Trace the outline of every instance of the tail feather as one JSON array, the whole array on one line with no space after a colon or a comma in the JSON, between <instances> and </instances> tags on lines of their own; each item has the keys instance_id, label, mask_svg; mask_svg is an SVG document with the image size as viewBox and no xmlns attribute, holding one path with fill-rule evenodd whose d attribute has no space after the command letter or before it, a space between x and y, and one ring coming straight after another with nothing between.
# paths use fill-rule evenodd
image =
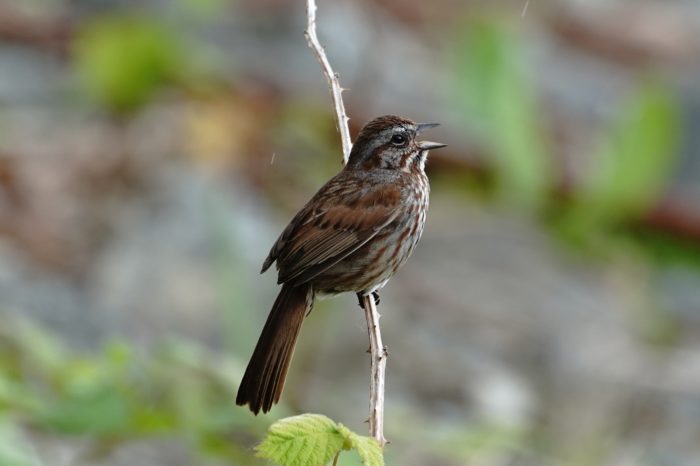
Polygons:
<instances>
[{"instance_id":1,"label":"tail feather","mask_svg":"<svg viewBox=\"0 0 700 466\"><path fill-rule=\"evenodd\" d=\"M236 400L237 405L249 405L250 410L256 415L262 410L264 414L271 409L272 405L278 402L284 387L286 377L303 320L313 301L313 292L309 285L294 286L285 284L279 294L271 310L240 384Z\"/></svg>"}]
</instances>

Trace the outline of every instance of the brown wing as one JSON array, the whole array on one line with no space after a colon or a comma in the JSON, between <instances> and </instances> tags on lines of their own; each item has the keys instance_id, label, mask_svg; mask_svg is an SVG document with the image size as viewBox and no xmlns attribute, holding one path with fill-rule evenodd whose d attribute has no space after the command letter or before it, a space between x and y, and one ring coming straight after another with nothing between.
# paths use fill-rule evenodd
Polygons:
<instances>
[{"instance_id":1,"label":"brown wing","mask_svg":"<svg viewBox=\"0 0 700 466\"><path fill-rule=\"evenodd\" d=\"M334 178L317 193L302 211L300 211L277 240L263 266L263 272L276 260L279 271L278 283L292 282L298 284L307 282L359 248L395 219L398 213L401 200L401 192L399 188L389 187L385 184L376 184L365 190L358 190L355 183L342 182L342 174L338 177Z\"/></svg>"}]
</instances>

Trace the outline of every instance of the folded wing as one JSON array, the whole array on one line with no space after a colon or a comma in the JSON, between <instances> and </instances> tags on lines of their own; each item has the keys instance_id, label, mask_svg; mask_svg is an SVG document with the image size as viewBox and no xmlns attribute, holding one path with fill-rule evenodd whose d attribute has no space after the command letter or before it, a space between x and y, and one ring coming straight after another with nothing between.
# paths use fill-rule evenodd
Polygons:
<instances>
[{"instance_id":1,"label":"folded wing","mask_svg":"<svg viewBox=\"0 0 700 466\"><path fill-rule=\"evenodd\" d=\"M277 240L263 266L263 272L276 260L279 272L278 283L291 283L295 285L306 283L362 246L393 221L398 216L401 200L400 188L389 188L386 184L375 185L370 190L350 192L339 192L348 189L345 182L342 187L330 181L292 221ZM332 202L342 199L343 203ZM323 204L318 203L323 198Z\"/></svg>"}]
</instances>

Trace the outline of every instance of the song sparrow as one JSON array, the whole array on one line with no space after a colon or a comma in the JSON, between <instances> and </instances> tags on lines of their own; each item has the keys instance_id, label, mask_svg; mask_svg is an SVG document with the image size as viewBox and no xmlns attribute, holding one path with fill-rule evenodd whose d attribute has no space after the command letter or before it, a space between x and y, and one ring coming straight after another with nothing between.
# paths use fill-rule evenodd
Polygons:
<instances>
[{"instance_id":1,"label":"song sparrow","mask_svg":"<svg viewBox=\"0 0 700 466\"><path fill-rule=\"evenodd\" d=\"M359 297L378 292L411 254L422 233L428 207L429 185L424 169L428 150L444 147L441 143L415 140L420 132L437 124L417 124L407 119L389 115L374 119L360 131L345 167L321 188L297 214L276 241L263 264L261 274L277 261L278 280L283 286L271 310L241 382L236 399L238 405L248 404L253 413L267 412L279 401L298 335L304 318L310 310L316 293L329 294L354 291Z\"/></svg>"}]
</instances>

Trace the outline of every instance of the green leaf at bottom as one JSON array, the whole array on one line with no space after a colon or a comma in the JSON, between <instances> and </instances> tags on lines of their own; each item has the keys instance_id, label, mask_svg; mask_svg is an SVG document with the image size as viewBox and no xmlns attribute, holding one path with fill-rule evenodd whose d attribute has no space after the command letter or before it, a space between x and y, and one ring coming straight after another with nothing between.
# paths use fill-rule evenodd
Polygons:
<instances>
[{"instance_id":1,"label":"green leaf at bottom","mask_svg":"<svg viewBox=\"0 0 700 466\"><path fill-rule=\"evenodd\" d=\"M303 414L297 416L286 418L276 422L270 427L268 434L264 441L256 447L257 456L285 466L321 466L326 464L337 454L342 450L356 450L361 459L364 466L384 466L382 449L378 442L373 438L358 435L341 424L337 424L326 416L315 414Z\"/></svg>"},{"instance_id":2,"label":"green leaf at bottom","mask_svg":"<svg viewBox=\"0 0 700 466\"><path fill-rule=\"evenodd\" d=\"M325 416L316 414L303 414L297 416L286 418L274 423L270 428L267 436L263 442L256 447L257 455L262 458L287 466L321 466L329 462L343 447L346 439L340 433L338 427L334 421Z\"/></svg>"}]
</instances>

